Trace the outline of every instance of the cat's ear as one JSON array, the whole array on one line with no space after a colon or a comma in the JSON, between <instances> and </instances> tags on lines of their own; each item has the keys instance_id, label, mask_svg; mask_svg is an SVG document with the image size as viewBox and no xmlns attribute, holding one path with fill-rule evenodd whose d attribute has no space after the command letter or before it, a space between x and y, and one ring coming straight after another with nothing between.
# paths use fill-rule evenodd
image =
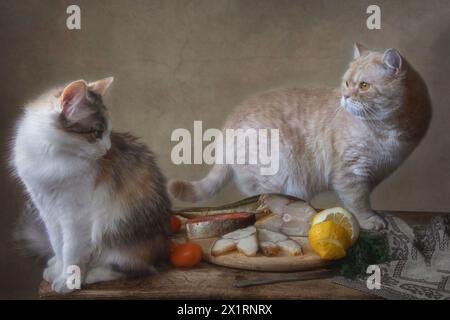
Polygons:
<instances>
[{"instance_id":1,"label":"cat's ear","mask_svg":"<svg viewBox=\"0 0 450 320\"><path fill-rule=\"evenodd\" d=\"M86 82L83 80L78 80L71 83L65 87L61 95L60 100L60 105L63 110L71 107L77 104L83 100L86 96L87 86Z\"/></svg>"},{"instance_id":2,"label":"cat's ear","mask_svg":"<svg viewBox=\"0 0 450 320\"><path fill-rule=\"evenodd\" d=\"M72 121L76 121L83 118L86 113L85 106L84 108L86 98L87 86L86 82L83 80L78 80L71 83L65 87L61 95L60 100L60 105L62 112L67 119Z\"/></svg>"},{"instance_id":3,"label":"cat's ear","mask_svg":"<svg viewBox=\"0 0 450 320\"><path fill-rule=\"evenodd\" d=\"M353 55L353 59L356 59L364 55L370 51L364 46L358 43L354 43Z\"/></svg>"},{"instance_id":4,"label":"cat's ear","mask_svg":"<svg viewBox=\"0 0 450 320\"><path fill-rule=\"evenodd\" d=\"M113 77L110 77L89 83L88 87L90 91L91 91L101 96L103 96L107 90L108 88L112 83L114 79Z\"/></svg>"},{"instance_id":5,"label":"cat's ear","mask_svg":"<svg viewBox=\"0 0 450 320\"><path fill-rule=\"evenodd\" d=\"M391 71L395 74L399 73L402 67L402 58L400 54L396 49L392 48L388 49L384 52L382 60L384 65Z\"/></svg>"}]
</instances>

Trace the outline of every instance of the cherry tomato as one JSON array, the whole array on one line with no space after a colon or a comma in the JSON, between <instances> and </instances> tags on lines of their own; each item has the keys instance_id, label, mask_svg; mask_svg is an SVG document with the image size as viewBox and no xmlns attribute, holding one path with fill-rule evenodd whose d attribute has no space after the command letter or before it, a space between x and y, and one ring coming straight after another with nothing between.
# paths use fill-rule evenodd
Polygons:
<instances>
[{"instance_id":1,"label":"cherry tomato","mask_svg":"<svg viewBox=\"0 0 450 320\"><path fill-rule=\"evenodd\" d=\"M173 215L172 214L170 221L171 229L172 233L175 233L179 231L181 227L181 221L177 216Z\"/></svg>"},{"instance_id":2,"label":"cherry tomato","mask_svg":"<svg viewBox=\"0 0 450 320\"><path fill-rule=\"evenodd\" d=\"M194 242L188 242L179 244L173 248L173 250L171 253L171 262L174 267L192 267L196 265L201 261L202 255L202 251L200 245Z\"/></svg>"},{"instance_id":3,"label":"cherry tomato","mask_svg":"<svg viewBox=\"0 0 450 320\"><path fill-rule=\"evenodd\" d=\"M178 242L172 239L170 245L170 253L172 253L179 244Z\"/></svg>"}]
</instances>

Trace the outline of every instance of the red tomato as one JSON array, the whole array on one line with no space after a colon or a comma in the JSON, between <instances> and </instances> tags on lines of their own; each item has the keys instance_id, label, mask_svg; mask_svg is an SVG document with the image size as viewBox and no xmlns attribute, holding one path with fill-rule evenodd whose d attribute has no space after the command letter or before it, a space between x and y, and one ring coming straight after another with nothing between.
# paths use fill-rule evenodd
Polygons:
<instances>
[{"instance_id":1,"label":"red tomato","mask_svg":"<svg viewBox=\"0 0 450 320\"><path fill-rule=\"evenodd\" d=\"M200 245L194 242L186 242L178 245L174 247L171 253L171 262L174 267L192 267L196 265L201 261L202 255L202 251Z\"/></svg>"},{"instance_id":2,"label":"red tomato","mask_svg":"<svg viewBox=\"0 0 450 320\"><path fill-rule=\"evenodd\" d=\"M181 227L181 221L177 216L173 215L172 214L170 221L171 229L172 233L175 233L179 231Z\"/></svg>"},{"instance_id":3,"label":"red tomato","mask_svg":"<svg viewBox=\"0 0 450 320\"><path fill-rule=\"evenodd\" d=\"M170 245L170 252L172 253L179 244L178 242L172 239Z\"/></svg>"}]
</instances>

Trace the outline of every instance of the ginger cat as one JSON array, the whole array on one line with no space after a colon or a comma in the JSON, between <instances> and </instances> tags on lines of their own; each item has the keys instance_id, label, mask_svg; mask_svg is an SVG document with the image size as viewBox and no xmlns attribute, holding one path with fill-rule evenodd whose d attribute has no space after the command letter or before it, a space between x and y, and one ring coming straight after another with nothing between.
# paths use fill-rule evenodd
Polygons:
<instances>
[{"instance_id":1,"label":"ginger cat","mask_svg":"<svg viewBox=\"0 0 450 320\"><path fill-rule=\"evenodd\" d=\"M169 192L176 198L187 201L202 201L214 195L233 177L241 191L248 195L264 193L282 193L309 200L317 193L329 189L336 192L345 207L355 214L362 228L376 230L386 227L384 220L371 209L370 200L371 191L407 158L425 135L431 118L431 104L426 85L420 76L396 49L389 49L382 53L371 51L356 43L353 60L344 75L339 89L309 89L303 88L281 89L257 95L243 102L227 120L224 129L271 128L280 129L280 169L274 176L260 176L260 165L215 165L205 178L196 182L174 181L169 182Z\"/></svg>"}]
</instances>

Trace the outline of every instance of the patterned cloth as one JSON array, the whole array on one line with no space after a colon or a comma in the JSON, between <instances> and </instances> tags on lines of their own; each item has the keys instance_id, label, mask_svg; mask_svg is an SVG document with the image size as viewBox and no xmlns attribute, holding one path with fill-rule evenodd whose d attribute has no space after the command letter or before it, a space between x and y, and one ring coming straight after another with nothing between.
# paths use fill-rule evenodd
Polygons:
<instances>
[{"instance_id":1,"label":"patterned cloth","mask_svg":"<svg viewBox=\"0 0 450 320\"><path fill-rule=\"evenodd\" d=\"M389 299L417 299L450 300L450 249L449 245L450 227L450 215L434 216L427 225L410 226L401 219L390 215L384 215L389 224L386 233L391 259L389 263L379 265L381 272L381 288L369 290L366 285L367 275L361 276L353 280L342 277L336 277L332 280L339 284L380 296Z\"/></svg>"}]
</instances>

